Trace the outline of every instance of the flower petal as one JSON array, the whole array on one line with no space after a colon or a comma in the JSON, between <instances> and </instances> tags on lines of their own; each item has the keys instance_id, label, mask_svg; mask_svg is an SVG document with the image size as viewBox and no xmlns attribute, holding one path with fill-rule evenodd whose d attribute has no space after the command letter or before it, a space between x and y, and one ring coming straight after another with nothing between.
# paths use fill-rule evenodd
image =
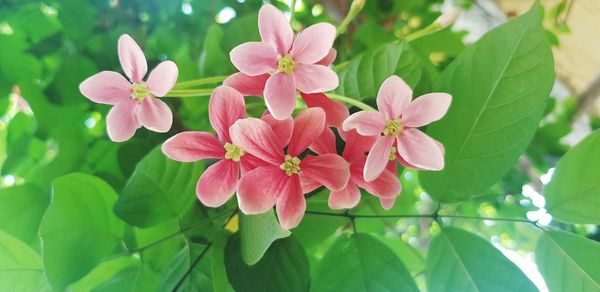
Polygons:
<instances>
[{"instance_id":1,"label":"flower petal","mask_svg":"<svg viewBox=\"0 0 600 292\"><path fill-rule=\"evenodd\" d=\"M343 126L343 131L349 131L355 129L360 135L367 136L376 136L380 135L385 128L386 124L384 117L380 112L372 111L360 111L351 115L344 121Z\"/></svg>"},{"instance_id":2,"label":"flower petal","mask_svg":"<svg viewBox=\"0 0 600 292\"><path fill-rule=\"evenodd\" d=\"M297 115L294 120L294 127L290 141L288 145L287 153L292 156L298 156L314 142L321 134L325 128L325 114L323 110L319 108L308 108Z\"/></svg>"},{"instance_id":3,"label":"flower petal","mask_svg":"<svg viewBox=\"0 0 600 292\"><path fill-rule=\"evenodd\" d=\"M412 101L403 114L402 119L403 122L406 126L415 128L423 126L440 119L445 115L450 105L452 97L448 94L444 93L430 93L421 96Z\"/></svg>"},{"instance_id":4,"label":"flower petal","mask_svg":"<svg viewBox=\"0 0 600 292\"><path fill-rule=\"evenodd\" d=\"M131 93L131 83L119 73L111 71L103 71L88 78L81 83L79 87L82 94L89 99L97 103L113 105L121 101L130 97Z\"/></svg>"},{"instance_id":5,"label":"flower petal","mask_svg":"<svg viewBox=\"0 0 600 292\"><path fill-rule=\"evenodd\" d=\"M172 89L176 82L178 77L179 72L176 64L172 61L164 61L159 64L151 71L147 81L147 86L151 93L158 97L164 96Z\"/></svg>"},{"instance_id":6,"label":"flower petal","mask_svg":"<svg viewBox=\"0 0 600 292\"><path fill-rule=\"evenodd\" d=\"M288 176L277 167L273 166L263 166L250 171L244 174L240 179L237 190L238 204L241 211L245 214L258 214L266 212L276 204L278 198L283 192Z\"/></svg>"},{"instance_id":7,"label":"flower petal","mask_svg":"<svg viewBox=\"0 0 600 292\"><path fill-rule=\"evenodd\" d=\"M228 201L236 191L238 180L239 164L230 160L223 159L207 168L201 176L196 187L196 191L198 198L205 206L212 207L219 207Z\"/></svg>"},{"instance_id":8,"label":"flower petal","mask_svg":"<svg viewBox=\"0 0 600 292\"><path fill-rule=\"evenodd\" d=\"M270 113L277 119L281 120L290 118L296 104L296 91L294 82L294 78L292 75L284 73L276 73L269 78L266 83L264 93L264 97L266 105Z\"/></svg>"},{"instance_id":9,"label":"flower petal","mask_svg":"<svg viewBox=\"0 0 600 292\"><path fill-rule=\"evenodd\" d=\"M293 44L290 52L296 62L304 64L313 64L327 56L334 42L336 34L336 30L334 26L328 23L318 23L310 26L301 32L299 34Z\"/></svg>"},{"instance_id":10,"label":"flower petal","mask_svg":"<svg viewBox=\"0 0 600 292\"><path fill-rule=\"evenodd\" d=\"M173 136L163 143L162 148L162 152L171 159L182 162L192 162L211 158L218 159L224 158L225 152L224 148L212 134L205 132L186 131Z\"/></svg>"},{"instance_id":11,"label":"flower petal","mask_svg":"<svg viewBox=\"0 0 600 292\"><path fill-rule=\"evenodd\" d=\"M361 179L357 179L356 182L358 186L366 190L370 193L381 198L396 198L400 193L402 189L400 182L397 176L388 170L384 170L377 178L370 182L365 181Z\"/></svg>"},{"instance_id":12,"label":"flower petal","mask_svg":"<svg viewBox=\"0 0 600 292\"><path fill-rule=\"evenodd\" d=\"M141 124L145 127L153 131L163 133L168 131L171 127L173 120L173 116L171 111L169 107L160 99L149 96L147 96L141 103L140 109L138 113L138 117Z\"/></svg>"},{"instance_id":13,"label":"flower petal","mask_svg":"<svg viewBox=\"0 0 600 292\"><path fill-rule=\"evenodd\" d=\"M115 142L120 142L128 140L134 135L139 125L137 114L139 105L134 99L126 99L119 102L113 106L106 117L107 123L107 131L110 139Z\"/></svg>"},{"instance_id":14,"label":"flower petal","mask_svg":"<svg viewBox=\"0 0 600 292\"><path fill-rule=\"evenodd\" d=\"M307 177L306 176L300 175L301 188L305 194L313 191L322 186L322 184Z\"/></svg>"},{"instance_id":15,"label":"flower petal","mask_svg":"<svg viewBox=\"0 0 600 292\"><path fill-rule=\"evenodd\" d=\"M331 190L340 190L347 184L350 177L349 163L339 155L330 153L317 156L308 155L302 160L300 165L301 171L301 175L307 178L311 179L320 183Z\"/></svg>"},{"instance_id":16,"label":"flower petal","mask_svg":"<svg viewBox=\"0 0 600 292\"><path fill-rule=\"evenodd\" d=\"M267 80L270 76L270 74L265 74L254 76L252 76L239 72L229 76L228 78L224 80L223 85L226 85L236 89L244 96L262 96L264 91L265 85Z\"/></svg>"},{"instance_id":17,"label":"flower petal","mask_svg":"<svg viewBox=\"0 0 600 292\"><path fill-rule=\"evenodd\" d=\"M289 23L281 11L274 6L269 4L267 4L262 6L259 11L258 20L259 31L262 41L271 45L279 55L285 55L289 50L293 42L294 33Z\"/></svg>"},{"instance_id":18,"label":"flower petal","mask_svg":"<svg viewBox=\"0 0 600 292\"><path fill-rule=\"evenodd\" d=\"M261 119L270 125L276 137L279 142L280 147L283 149L288 145L291 138L294 126L294 122L292 118L281 120L277 120L266 110Z\"/></svg>"},{"instance_id":19,"label":"flower petal","mask_svg":"<svg viewBox=\"0 0 600 292\"><path fill-rule=\"evenodd\" d=\"M277 201L276 209L280 225L285 229L290 229L296 227L300 222L306 210L306 202L301 187L299 178L296 174L288 178L282 192Z\"/></svg>"},{"instance_id":20,"label":"flower petal","mask_svg":"<svg viewBox=\"0 0 600 292\"><path fill-rule=\"evenodd\" d=\"M396 197L392 198L379 198L380 202L380 204L384 210L389 210L393 207L394 203L395 205Z\"/></svg>"},{"instance_id":21,"label":"flower petal","mask_svg":"<svg viewBox=\"0 0 600 292\"><path fill-rule=\"evenodd\" d=\"M277 53L271 46L266 43L258 42L248 42L235 47L230 53L230 59L234 66L240 71L248 75L253 76L264 74L271 71L275 71L277 67Z\"/></svg>"},{"instance_id":22,"label":"flower petal","mask_svg":"<svg viewBox=\"0 0 600 292\"><path fill-rule=\"evenodd\" d=\"M331 191L328 200L328 204L329 208L336 210L345 209L350 209L354 207L359 203L360 199L360 191L356 184L351 181L343 189L336 191Z\"/></svg>"},{"instance_id":23,"label":"flower petal","mask_svg":"<svg viewBox=\"0 0 600 292\"><path fill-rule=\"evenodd\" d=\"M120 63L125 74L129 77L132 82L137 83L141 83L143 79L147 72L147 64L145 56L143 52L137 43L128 34L124 34L120 36L118 43L118 54Z\"/></svg>"},{"instance_id":24,"label":"flower petal","mask_svg":"<svg viewBox=\"0 0 600 292\"><path fill-rule=\"evenodd\" d=\"M412 90L399 76L392 75L385 80L378 91L376 102L377 102L378 109L384 116L388 120L392 120L401 116L406 108L408 107L412 98Z\"/></svg>"},{"instance_id":25,"label":"flower petal","mask_svg":"<svg viewBox=\"0 0 600 292\"><path fill-rule=\"evenodd\" d=\"M398 138L398 154L408 163L424 170L440 170L444 168L444 152L437 143L436 141L417 129L409 128L404 130Z\"/></svg>"},{"instance_id":26,"label":"flower petal","mask_svg":"<svg viewBox=\"0 0 600 292\"><path fill-rule=\"evenodd\" d=\"M322 154L331 153L337 154L336 143L336 138L333 132L330 128L326 127L319 137L309 146L311 150L318 154Z\"/></svg>"},{"instance_id":27,"label":"flower petal","mask_svg":"<svg viewBox=\"0 0 600 292\"><path fill-rule=\"evenodd\" d=\"M235 89L228 86L220 86L215 88L210 98L209 105L209 120L221 141L231 142L231 139L229 135L229 128L239 119L246 118L245 102L244 97Z\"/></svg>"},{"instance_id":28,"label":"flower petal","mask_svg":"<svg viewBox=\"0 0 600 292\"><path fill-rule=\"evenodd\" d=\"M237 145L247 152L278 167L283 161L284 156L282 147L279 144L278 140L270 126L265 122L259 119L253 118L240 119L232 125L229 131L233 144Z\"/></svg>"},{"instance_id":29,"label":"flower petal","mask_svg":"<svg viewBox=\"0 0 600 292\"><path fill-rule=\"evenodd\" d=\"M337 56L337 51L333 48L332 47L329 51L329 53L322 59L315 63L316 64L328 66L332 64L335 60Z\"/></svg>"},{"instance_id":30,"label":"flower petal","mask_svg":"<svg viewBox=\"0 0 600 292\"><path fill-rule=\"evenodd\" d=\"M262 166L271 166L273 165L251 154L247 153L246 153L240 158L241 174L243 175L247 172Z\"/></svg>"},{"instance_id":31,"label":"flower petal","mask_svg":"<svg viewBox=\"0 0 600 292\"><path fill-rule=\"evenodd\" d=\"M394 138L390 136L380 136L377 140L371 149L367 157L363 174L365 181L369 182L375 180L383 171L388 163L390 154L390 150L394 142Z\"/></svg>"},{"instance_id":32,"label":"flower petal","mask_svg":"<svg viewBox=\"0 0 600 292\"><path fill-rule=\"evenodd\" d=\"M349 161L353 162L359 159L364 159L365 153L369 151L375 143L379 136L363 136L358 134L355 130L352 130L348 132L341 132L345 134L341 135L344 139L346 143L345 147L343 151L343 157Z\"/></svg>"},{"instance_id":33,"label":"flower petal","mask_svg":"<svg viewBox=\"0 0 600 292\"><path fill-rule=\"evenodd\" d=\"M339 82L337 74L330 68L322 65L308 64L298 64L294 71L294 75L295 85L299 91L306 93L314 93L330 91L338 87Z\"/></svg>"},{"instance_id":34,"label":"flower petal","mask_svg":"<svg viewBox=\"0 0 600 292\"><path fill-rule=\"evenodd\" d=\"M325 94L321 93L315 93L311 94L301 93L302 98L308 107L320 107L325 111L327 124L337 128L341 128L344 121L349 115L348 108L342 103L338 101L328 98Z\"/></svg>"}]
</instances>

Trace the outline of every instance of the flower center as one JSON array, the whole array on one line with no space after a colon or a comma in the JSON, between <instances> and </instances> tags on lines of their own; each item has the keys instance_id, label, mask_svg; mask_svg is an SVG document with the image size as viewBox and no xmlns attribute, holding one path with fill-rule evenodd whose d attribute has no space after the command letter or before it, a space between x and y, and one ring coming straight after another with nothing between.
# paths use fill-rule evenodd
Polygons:
<instances>
[{"instance_id":1,"label":"flower center","mask_svg":"<svg viewBox=\"0 0 600 292\"><path fill-rule=\"evenodd\" d=\"M132 90L132 95L131 93L132 98L141 101L143 101L145 97L149 95L149 90L144 82L141 83L136 83L132 84L131 88Z\"/></svg>"},{"instance_id":2,"label":"flower center","mask_svg":"<svg viewBox=\"0 0 600 292\"><path fill-rule=\"evenodd\" d=\"M282 170L289 176L300 173L300 164L301 160L297 157L293 157L289 155L286 155L284 161L285 162L280 165L280 169Z\"/></svg>"},{"instance_id":3,"label":"flower center","mask_svg":"<svg viewBox=\"0 0 600 292\"><path fill-rule=\"evenodd\" d=\"M390 149L389 158L390 161L393 161L397 159L397 154L396 156L397 150L395 147L391 147Z\"/></svg>"},{"instance_id":4,"label":"flower center","mask_svg":"<svg viewBox=\"0 0 600 292\"><path fill-rule=\"evenodd\" d=\"M386 128L383 131L385 135L396 137L400 135L404 129L404 127L399 118L392 120L388 120L386 124Z\"/></svg>"},{"instance_id":5,"label":"flower center","mask_svg":"<svg viewBox=\"0 0 600 292\"><path fill-rule=\"evenodd\" d=\"M225 159L229 159L235 162L239 162L241 157L245 154L245 151L236 145L228 143L225 143L224 147L226 151L225 155Z\"/></svg>"},{"instance_id":6,"label":"flower center","mask_svg":"<svg viewBox=\"0 0 600 292\"><path fill-rule=\"evenodd\" d=\"M296 64L290 54L287 54L279 58L278 65L278 72L284 72L288 74L292 73L296 66Z\"/></svg>"}]
</instances>

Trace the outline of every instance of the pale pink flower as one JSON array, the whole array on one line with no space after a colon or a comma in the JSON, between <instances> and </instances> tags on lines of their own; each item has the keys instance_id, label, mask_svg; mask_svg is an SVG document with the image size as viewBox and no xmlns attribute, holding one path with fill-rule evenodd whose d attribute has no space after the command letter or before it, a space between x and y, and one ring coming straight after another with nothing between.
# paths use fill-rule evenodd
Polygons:
<instances>
[{"instance_id":1,"label":"pale pink flower","mask_svg":"<svg viewBox=\"0 0 600 292\"><path fill-rule=\"evenodd\" d=\"M326 23L318 23L307 28L294 39L294 32L282 13L272 5L266 4L259 10L258 22L262 42L248 42L238 46L229 53L232 62L240 72L250 76L259 76L267 73L271 75L267 78L263 94L267 107L276 119L290 118L296 104L296 89L305 93L313 93L329 91L335 89L338 85L338 77L332 69L317 62L327 57L335 39L336 31L333 25Z\"/></svg>"},{"instance_id":2,"label":"pale pink flower","mask_svg":"<svg viewBox=\"0 0 600 292\"><path fill-rule=\"evenodd\" d=\"M288 120L280 122L274 118L264 117L278 127L272 127L268 121L252 118L240 120L233 125L230 130L232 141L248 152L268 163L268 165L260 166L244 174L239 182L238 191L238 203L241 211L246 214L258 214L266 212L275 205L280 223L283 228L290 229L298 225L306 210L306 203L301 185L301 178L309 179L332 190L339 190L347 184L350 175L348 163L339 155L331 153L316 156L310 155L300 156L321 134L325 126L325 114L321 108L311 108L303 111L292 121ZM291 135L284 135L280 133L291 132ZM286 147L287 153L283 152Z\"/></svg>"},{"instance_id":3,"label":"pale pink flower","mask_svg":"<svg viewBox=\"0 0 600 292\"><path fill-rule=\"evenodd\" d=\"M97 103L113 105L106 118L108 135L114 142L121 142L130 139L139 127L143 126L150 130L157 132L166 132L171 128L173 117L170 109L162 100L155 98L165 96L175 84L178 76L178 69L175 63L171 61L160 62L150 73L146 82L143 79L147 72L147 63L144 53L138 45L130 36L125 34L118 39L118 54L122 69L129 79L114 71L103 71L88 78L80 84L80 91L87 98Z\"/></svg>"},{"instance_id":4,"label":"pale pink flower","mask_svg":"<svg viewBox=\"0 0 600 292\"><path fill-rule=\"evenodd\" d=\"M438 120L444 116L448 109L451 101L451 95L444 93L429 93L412 100L412 89L400 78L396 76L390 76L382 84L377 95L377 106L380 111L361 111L353 114L344 121L343 128L346 132L355 128L360 135L377 137L377 141L370 150L364 167L364 177L366 181L371 181L377 178L385 168L388 161L397 159L403 165L419 169L430 170L441 170L444 166L444 150L441 144L417 129L417 128Z\"/></svg>"},{"instance_id":5,"label":"pale pink flower","mask_svg":"<svg viewBox=\"0 0 600 292\"><path fill-rule=\"evenodd\" d=\"M177 134L166 141L162 146L163 153L173 160L184 162L192 162L207 159L219 159L219 161L207 168L198 181L196 190L199 200L205 205L211 207L217 207L222 205L233 196L236 191L240 170L243 173L263 164L259 159L247 153L241 148L232 142L229 131L232 124L238 120L246 117L245 105L243 96L234 89L226 86L219 86L213 91L209 104L209 121L217 134L218 138L211 133L190 131Z\"/></svg>"},{"instance_id":6,"label":"pale pink flower","mask_svg":"<svg viewBox=\"0 0 600 292\"><path fill-rule=\"evenodd\" d=\"M21 92L20 88L17 84L12 87L11 94L16 100L16 108L17 112L22 112L26 115L30 116L34 114L29 104L22 95Z\"/></svg>"}]
</instances>

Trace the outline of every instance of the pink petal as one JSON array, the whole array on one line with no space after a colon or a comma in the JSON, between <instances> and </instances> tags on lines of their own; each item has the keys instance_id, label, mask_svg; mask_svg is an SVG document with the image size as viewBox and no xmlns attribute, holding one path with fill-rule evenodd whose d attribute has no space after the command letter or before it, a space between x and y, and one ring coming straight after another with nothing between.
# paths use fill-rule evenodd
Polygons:
<instances>
[{"instance_id":1,"label":"pink petal","mask_svg":"<svg viewBox=\"0 0 600 292\"><path fill-rule=\"evenodd\" d=\"M372 111L360 111L351 115L344 121L343 126L343 131L349 131L355 129L360 135L367 136L376 136L380 135L385 128L386 124L384 117L380 112Z\"/></svg>"},{"instance_id":2,"label":"pink petal","mask_svg":"<svg viewBox=\"0 0 600 292\"><path fill-rule=\"evenodd\" d=\"M329 208L336 210L345 209L350 209L354 207L359 203L360 199L360 191L355 183L354 184L351 180L347 185L347 186L340 190L336 191L331 191L328 200L328 204Z\"/></svg>"},{"instance_id":3,"label":"pink petal","mask_svg":"<svg viewBox=\"0 0 600 292\"><path fill-rule=\"evenodd\" d=\"M330 128L326 127L319 137L310 145L310 149L316 153L321 154L332 153L337 154L336 143L336 138L333 132Z\"/></svg>"},{"instance_id":4,"label":"pink petal","mask_svg":"<svg viewBox=\"0 0 600 292\"><path fill-rule=\"evenodd\" d=\"M298 64L294 71L294 76L295 84L299 91L306 93L314 93L330 91L338 87L339 82L337 74L330 68L322 65L308 64Z\"/></svg>"},{"instance_id":5,"label":"pink petal","mask_svg":"<svg viewBox=\"0 0 600 292\"><path fill-rule=\"evenodd\" d=\"M393 206L395 203L396 199L395 197L393 198L379 198L380 202L380 204L384 210L390 210Z\"/></svg>"},{"instance_id":6,"label":"pink petal","mask_svg":"<svg viewBox=\"0 0 600 292\"><path fill-rule=\"evenodd\" d=\"M81 83L79 87L82 94L89 99L97 103L113 105L121 101L130 97L132 91L131 88L131 83L120 74L112 71L103 71L88 78Z\"/></svg>"},{"instance_id":7,"label":"pink petal","mask_svg":"<svg viewBox=\"0 0 600 292\"><path fill-rule=\"evenodd\" d=\"M399 76L392 75L385 80L378 91L376 102L379 110L387 120L392 120L400 117L409 105L412 98L412 90Z\"/></svg>"},{"instance_id":8,"label":"pink petal","mask_svg":"<svg viewBox=\"0 0 600 292\"><path fill-rule=\"evenodd\" d=\"M294 120L294 129L288 146L287 153L292 156L298 156L314 142L322 133L325 127L325 114L323 110L319 108L308 108L298 114Z\"/></svg>"},{"instance_id":9,"label":"pink petal","mask_svg":"<svg viewBox=\"0 0 600 292\"><path fill-rule=\"evenodd\" d=\"M173 136L163 143L162 148L162 152L171 159L182 162L192 162L211 158L218 159L224 158L225 152L224 148L212 134L205 132L186 131Z\"/></svg>"},{"instance_id":10,"label":"pink petal","mask_svg":"<svg viewBox=\"0 0 600 292\"><path fill-rule=\"evenodd\" d=\"M277 53L271 46L266 43L258 42L248 42L235 47L230 53L230 59L234 66L240 71L248 75L253 76L264 74L271 71L275 71L278 62Z\"/></svg>"},{"instance_id":11,"label":"pink petal","mask_svg":"<svg viewBox=\"0 0 600 292\"><path fill-rule=\"evenodd\" d=\"M444 152L438 145L436 141L417 129L409 128L404 130L397 140L398 142L398 154L408 163L421 169L430 170L440 170L444 168Z\"/></svg>"},{"instance_id":12,"label":"pink petal","mask_svg":"<svg viewBox=\"0 0 600 292\"><path fill-rule=\"evenodd\" d=\"M410 168L418 170L426 170L416 166L409 163L405 160L399 155L398 156L397 154L396 159L398 162L398 163L407 168ZM445 152L444 146L439 142L434 140L442 153L443 156ZM394 163L389 163L394 166L394 170L396 170L396 167ZM388 165L388 169L392 168L390 167L392 166Z\"/></svg>"},{"instance_id":13,"label":"pink petal","mask_svg":"<svg viewBox=\"0 0 600 292\"><path fill-rule=\"evenodd\" d=\"M301 175L300 176L301 188L305 194L313 191L322 186L322 184L305 176Z\"/></svg>"},{"instance_id":14,"label":"pink petal","mask_svg":"<svg viewBox=\"0 0 600 292\"><path fill-rule=\"evenodd\" d=\"M237 145L247 152L278 167L283 161L284 156L283 151L278 140L270 126L265 122L259 119L253 118L247 118L239 120L231 126L229 131L233 144Z\"/></svg>"},{"instance_id":15,"label":"pink petal","mask_svg":"<svg viewBox=\"0 0 600 292\"><path fill-rule=\"evenodd\" d=\"M375 143L379 136L363 136L358 134L355 130L350 130L352 131L346 132L343 136L346 143L343 153L343 157L349 161L353 162L358 159L362 159L365 157L365 153L369 151Z\"/></svg>"},{"instance_id":16,"label":"pink petal","mask_svg":"<svg viewBox=\"0 0 600 292\"><path fill-rule=\"evenodd\" d=\"M292 118L282 120L278 120L274 118L271 114L266 111L261 119L270 125L276 137L279 142L280 147L283 149L288 145L291 138L294 126L294 122Z\"/></svg>"},{"instance_id":17,"label":"pink petal","mask_svg":"<svg viewBox=\"0 0 600 292\"><path fill-rule=\"evenodd\" d=\"M334 42L336 34L336 30L334 26L328 23L318 23L311 26L300 32L293 44L290 52L296 62L307 64L313 64L327 56Z\"/></svg>"},{"instance_id":18,"label":"pink petal","mask_svg":"<svg viewBox=\"0 0 600 292\"><path fill-rule=\"evenodd\" d=\"M329 51L329 53L322 59L315 63L316 64L328 66L332 64L335 60L337 56L337 51L333 48L332 47Z\"/></svg>"},{"instance_id":19,"label":"pink petal","mask_svg":"<svg viewBox=\"0 0 600 292\"><path fill-rule=\"evenodd\" d=\"M168 131L171 127L173 120L172 112L168 106L160 99L149 96L147 96L141 103L140 109L138 115L139 120L142 125L150 130L163 133Z\"/></svg>"},{"instance_id":20,"label":"pink petal","mask_svg":"<svg viewBox=\"0 0 600 292\"><path fill-rule=\"evenodd\" d=\"M115 142L120 142L128 140L134 135L139 125L136 113L137 113L139 105L134 99L124 99L113 106L106 117L107 121L107 131L111 140Z\"/></svg>"},{"instance_id":21,"label":"pink petal","mask_svg":"<svg viewBox=\"0 0 600 292\"><path fill-rule=\"evenodd\" d=\"M270 76L270 74L265 74L254 76L247 75L241 72L239 72L229 76L226 80L224 80L223 84L234 88L239 91L242 95L247 96L262 96L264 91L265 85L267 80Z\"/></svg>"},{"instance_id":22,"label":"pink petal","mask_svg":"<svg viewBox=\"0 0 600 292\"><path fill-rule=\"evenodd\" d=\"M229 135L229 128L239 119L246 118L245 103L244 96L236 90L227 86L220 86L215 88L210 98L209 105L209 120L221 141L231 142L231 139Z\"/></svg>"},{"instance_id":23,"label":"pink petal","mask_svg":"<svg viewBox=\"0 0 600 292\"><path fill-rule=\"evenodd\" d=\"M196 192L199 200L205 205L209 207L218 207L222 205L230 199L236 191L238 180L238 176L239 164L230 160L223 159L207 168L201 176L196 187Z\"/></svg>"},{"instance_id":24,"label":"pink petal","mask_svg":"<svg viewBox=\"0 0 600 292\"><path fill-rule=\"evenodd\" d=\"M239 181L237 192L238 200L238 205L241 211L245 214L258 214L266 212L276 204L277 200L283 193L285 185L289 177L276 166L263 166L250 171L244 174Z\"/></svg>"},{"instance_id":25,"label":"pink petal","mask_svg":"<svg viewBox=\"0 0 600 292\"><path fill-rule=\"evenodd\" d=\"M348 108L342 103L338 101L333 100L329 98L323 93L317 93L311 94L301 93L302 98L308 107L320 107L325 111L327 124L337 128L341 128L344 121L349 115Z\"/></svg>"},{"instance_id":26,"label":"pink petal","mask_svg":"<svg viewBox=\"0 0 600 292\"><path fill-rule=\"evenodd\" d=\"M361 179L357 179L356 182L358 186L366 190L370 193L381 198L396 198L400 193L402 189L401 185L399 181L398 177L388 170L384 170L377 178L370 182L365 181Z\"/></svg>"},{"instance_id":27,"label":"pink petal","mask_svg":"<svg viewBox=\"0 0 600 292\"><path fill-rule=\"evenodd\" d=\"M176 82L178 77L179 72L177 66L174 62L170 61L164 61L159 64L151 71L147 81L147 86L151 93L158 97L164 96L172 89Z\"/></svg>"},{"instance_id":28,"label":"pink petal","mask_svg":"<svg viewBox=\"0 0 600 292\"><path fill-rule=\"evenodd\" d=\"M266 105L270 113L277 119L281 120L290 118L296 104L296 92L293 75L282 73L276 73L268 79L265 86L264 95Z\"/></svg>"},{"instance_id":29,"label":"pink petal","mask_svg":"<svg viewBox=\"0 0 600 292\"><path fill-rule=\"evenodd\" d=\"M452 99L450 95L445 93L430 93L421 96L412 101L403 114L402 119L403 123L408 127L420 127L441 119L446 113L450 105Z\"/></svg>"},{"instance_id":30,"label":"pink petal","mask_svg":"<svg viewBox=\"0 0 600 292\"><path fill-rule=\"evenodd\" d=\"M119 60L121 64L123 70L125 74L129 77L132 82L137 83L141 83L143 79L147 72L147 64L145 56L143 52L137 43L128 34L124 34L120 36L118 43L118 50Z\"/></svg>"},{"instance_id":31,"label":"pink petal","mask_svg":"<svg viewBox=\"0 0 600 292\"><path fill-rule=\"evenodd\" d=\"M331 190L340 190L347 184L350 177L349 163L339 155L329 153L331 154L324 154L317 156L309 155L302 159L300 166L301 170L301 176L311 179L320 183Z\"/></svg>"},{"instance_id":32,"label":"pink petal","mask_svg":"<svg viewBox=\"0 0 600 292\"><path fill-rule=\"evenodd\" d=\"M280 224L285 229L290 229L296 227L300 222L306 210L306 202L301 187L298 175L293 175L287 179L285 186L278 199L276 209Z\"/></svg>"},{"instance_id":33,"label":"pink petal","mask_svg":"<svg viewBox=\"0 0 600 292\"><path fill-rule=\"evenodd\" d=\"M390 150L394 142L394 138L390 136L380 136L371 149L367 157L363 174L364 178L367 182L375 180L384 170L389 160Z\"/></svg>"},{"instance_id":34,"label":"pink petal","mask_svg":"<svg viewBox=\"0 0 600 292\"><path fill-rule=\"evenodd\" d=\"M259 31L263 42L270 44L276 51L279 55L285 55L289 50L293 42L294 33L283 13L274 6L269 4L264 4L259 11L258 20Z\"/></svg>"},{"instance_id":35,"label":"pink petal","mask_svg":"<svg viewBox=\"0 0 600 292\"><path fill-rule=\"evenodd\" d=\"M241 174L243 175L247 172L262 166L271 166L273 165L251 154L247 153L246 153L240 158Z\"/></svg>"}]
</instances>

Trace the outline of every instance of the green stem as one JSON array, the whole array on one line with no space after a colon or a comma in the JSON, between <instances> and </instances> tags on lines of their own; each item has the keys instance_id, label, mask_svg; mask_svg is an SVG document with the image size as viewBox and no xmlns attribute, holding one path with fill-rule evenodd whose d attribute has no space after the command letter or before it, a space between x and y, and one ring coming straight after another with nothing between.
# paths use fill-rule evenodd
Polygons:
<instances>
[{"instance_id":1,"label":"green stem","mask_svg":"<svg viewBox=\"0 0 600 292\"><path fill-rule=\"evenodd\" d=\"M371 111L376 111L376 109L360 101L344 96L336 94L330 93L325 94L331 99L340 101L357 107L364 110Z\"/></svg>"},{"instance_id":2,"label":"green stem","mask_svg":"<svg viewBox=\"0 0 600 292\"><path fill-rule=\"evenodd\" d=\"M197 86L209 84L219 83L224 81L228 76L216 76L212 77L202 78L198 79L181 82L176 83L174 87L176 90Z\"/></svg>"},{"instance_id":3,"label":"green stem","mask_svg":"<svg viewBox=\"0 0 600 292\"><path fill-rule=\"evenodd\" d=\"M339 35L345 32L347 27L362 9L364 7L366 0L354 0L351 5L349 12L337 28L336 31L336 35Z\"/></svg>"},{"instance_id":4,"label":"green stem","mask_svg":"<svg viewBox=\"0 0 600 292\"><path fill-rule=\"evenodd\" d=\"M176 90L172 90L165 95L165 97L183 97L204 96L210 96L212 92L214 89L212 88L208 88L210 89L200 89Z\"/></svg>"},{"instance_id":5,"label":"green stem","mask_svg":"<svg viewBox=\"0 0 600 292\"><path fill-rule=\"evenodd\" d=\"M443 29L443 28L439 23L435 22L420 30L415 32L408 35L403 38L408 42L410 42L417 39L437 31Z\"/></svg>"},{"instance_id":6,"label":"green stem","mask_svg":"<svg viewBox=\"0 0 600 292\"><path fill-rule=\"evenodd\" d=\"M294 18L295 14L295 12L296 0L292 0L291 2L290 9L290 24L291 24Z\"/></svg>"},{"instance_id":7,"label":"green stem","mask_svg":"<svg viewBox=\"0 0 600 292\"><path fill-rule=\"evenodd\" d=\"M535 224L536 223L526 219L514 218L483 217L475 216L451 215L427 214L390 214L376 215L360 214L338 213L334 213L317 211L313 211L307 210L306 213L307 214L329 216L339 217L356 218L371 219L392 218L429 218L433 219L438 218L452 218L461 219L480 220L501 221L514 222Z\"/></svg>"}]
</instances>

